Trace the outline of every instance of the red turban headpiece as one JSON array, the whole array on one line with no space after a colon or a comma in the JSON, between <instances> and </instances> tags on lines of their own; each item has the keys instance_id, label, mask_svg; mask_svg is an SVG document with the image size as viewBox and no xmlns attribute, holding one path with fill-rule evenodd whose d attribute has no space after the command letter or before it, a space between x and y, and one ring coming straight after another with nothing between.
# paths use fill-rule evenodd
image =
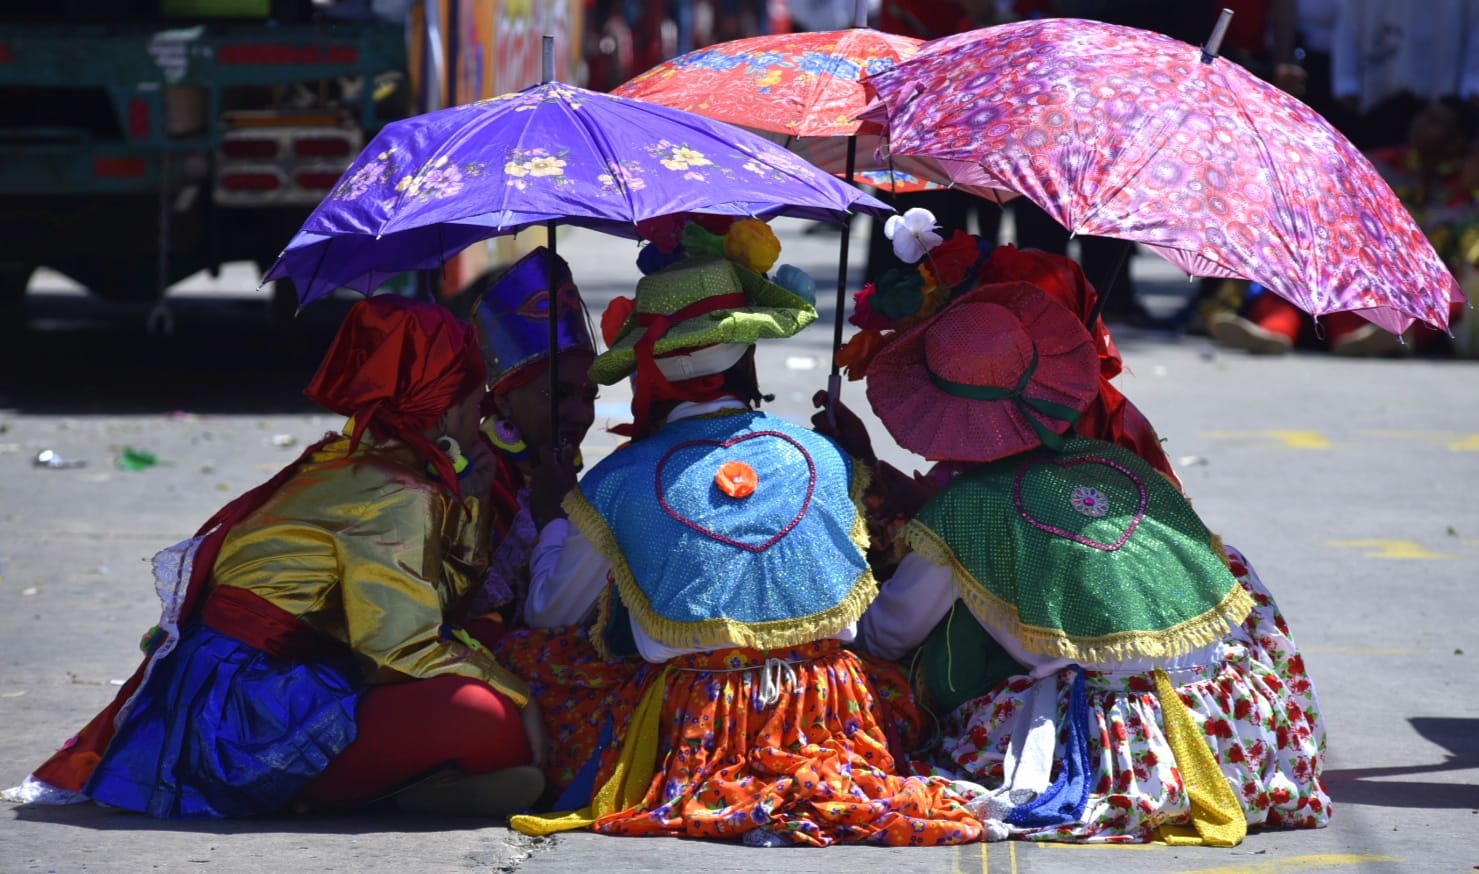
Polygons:
<instances>
[{"instance_id":1,"label":"red turban headpiece","mask_svg":"<svg viewBox=\"0 0 1479 874\"><path fill-rule=\"evenodd\" d=\"M373 427L379 436L396 438L414 447L433 464L450 487L459 492L458 479L449 459L421 434L472 391L485 384L486 371L474 328L439 304L416 301L393 295L380 295L357 302L349 312L305 394L331 412L355 418L351 445L357 445L366 427Z\"/></svg>"}]
</instances>

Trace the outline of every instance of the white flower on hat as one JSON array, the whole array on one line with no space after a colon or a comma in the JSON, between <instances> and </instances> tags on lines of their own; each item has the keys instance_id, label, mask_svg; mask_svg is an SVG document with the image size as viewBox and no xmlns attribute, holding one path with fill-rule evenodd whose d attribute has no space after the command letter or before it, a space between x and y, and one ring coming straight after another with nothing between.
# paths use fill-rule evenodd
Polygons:
<instances>
[{"instance_id":1,"label":"white flower on hat","mask_svg":"<svg viewBox=\"0 0 1479 874\"><path fill-rule=\"evenodd\" d=\"M892 241L895 254L902 261L912 264L918 262L928 252L943 242L943 238L934 231L938 228L934 216L929 210L921 208L911 208L901 215L895 215L888 218L884 230L885 236Z\"/></svg>"}]
</instances>

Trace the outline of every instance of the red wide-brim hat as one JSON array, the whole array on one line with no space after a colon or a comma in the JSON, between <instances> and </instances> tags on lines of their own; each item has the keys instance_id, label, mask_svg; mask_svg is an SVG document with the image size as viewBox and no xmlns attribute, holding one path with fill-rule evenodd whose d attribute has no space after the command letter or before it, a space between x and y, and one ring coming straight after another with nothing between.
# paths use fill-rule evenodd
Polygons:
<instances>
[{"instance_id":1,"label":"red wide-brim hat","mask_svg":"<svg viewBox=\"0 0 1479 874\"><path fill-rule=\"evenodd\" d=\"M1098 393L1099 362L1091 336L1076 315L1029 282L987 284L959 298L925 322L913 328L880 351L867 370L867 396L876 413L900 446L932 460L989 462L1039 447L1047 436L1064 434Z\"/></svg>"}]
</instances>

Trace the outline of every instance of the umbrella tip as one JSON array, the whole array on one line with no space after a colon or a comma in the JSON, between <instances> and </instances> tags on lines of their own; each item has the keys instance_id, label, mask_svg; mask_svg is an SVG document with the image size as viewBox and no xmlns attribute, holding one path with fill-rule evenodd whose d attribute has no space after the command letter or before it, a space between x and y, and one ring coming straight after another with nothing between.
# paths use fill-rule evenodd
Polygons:
<instances>
[{"instance_id":1,"label":"umbrella tip","mask_svg":"<svg viewBox=\"0 0 1479 874\"><path fill-rule=\"evenodd\" d=\"M1209 64L1219 55L1220 48L1233 16L1233 9L1223 8L1209 38L1202 48L1201 57L1202 63Z\"/></svg>"}]
</instances>

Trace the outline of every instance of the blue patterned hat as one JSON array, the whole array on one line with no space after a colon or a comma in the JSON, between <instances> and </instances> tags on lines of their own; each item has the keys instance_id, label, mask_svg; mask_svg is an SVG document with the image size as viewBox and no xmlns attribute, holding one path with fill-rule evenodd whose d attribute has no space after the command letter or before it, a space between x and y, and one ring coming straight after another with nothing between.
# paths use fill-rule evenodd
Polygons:
<instances>
[{"instance_id":1,"label":"blue patterned hat","mask_svg":"<svg viewBox=\"0 0 1479 874\"><path fill-rule=\"evenodd\" d=\"M595 352L588 325L586 311L567 263L544 247L538 247L505 271L482 292L474 308L473 317L488 370L490 383L496 384L526 365L546 359L549 353L549 269L553 258L559 298L558 350L581 348Z\"/></svg>"}]
</instances>

